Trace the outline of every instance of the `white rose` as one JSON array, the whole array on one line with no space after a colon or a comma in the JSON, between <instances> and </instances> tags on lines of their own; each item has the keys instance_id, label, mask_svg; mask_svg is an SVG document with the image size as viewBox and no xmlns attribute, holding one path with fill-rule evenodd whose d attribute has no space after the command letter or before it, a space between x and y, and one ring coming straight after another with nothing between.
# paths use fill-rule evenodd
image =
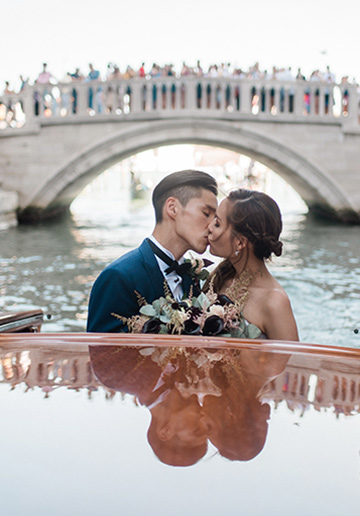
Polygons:
<instances>
[{"instance_id":1,"label":"white rose","mask_svg":"<svg viewBox=\"0 0 360 516\"><path fill-rule=\"evenodd\" d=\"M225 316L225 311L223 306L219 305L212 305L209 309L209 314L211 315L215 315L221 318L224 318Z\"/></svg>"},{"instance_id":2,"label":"white rose","mask_svg":"<svg viewBox=\"0 0 360 516\"><path fill-rule=\"evenodd\" d=\"M199 274L203 268L204 266L204 261L200 258L196 258L192 256L191 255L190 262L191 260L191 265L194 270L195 275L196 274Z\"/></svg>"}]
</instances>

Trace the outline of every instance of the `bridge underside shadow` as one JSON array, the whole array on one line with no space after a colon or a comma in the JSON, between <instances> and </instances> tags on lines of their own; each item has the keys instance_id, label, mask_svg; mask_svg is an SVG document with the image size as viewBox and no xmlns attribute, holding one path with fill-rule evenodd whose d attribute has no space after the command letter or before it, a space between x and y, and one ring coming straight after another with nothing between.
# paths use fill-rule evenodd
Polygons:
<instances>
[{"instance_id":1,"label":"bridge underside shadow","mask_svg":"<svg viewBox=\"0 0 360 516\"><path fill-rule=\"evenodd\" d=\"M208 119L173 119L171 120L155 120L122 126L116 131L84 149L80 149L78 153L56 171L45 185L19 212L19 221L26 222L48 218L67 211L71 203L89 182L116 163L142 151L166 145L179 144L199 144L225 148L248 156L264 164L284 179L302 198L312 212L318 215L350 223L359 223L359 216L349 203L347 196L339 184L335 183L328 174L295 150L284 144L268 130L267 134L230 121L212 121ZM177 170L175 162L170 172Z\"/></svg>"}]
</instances>

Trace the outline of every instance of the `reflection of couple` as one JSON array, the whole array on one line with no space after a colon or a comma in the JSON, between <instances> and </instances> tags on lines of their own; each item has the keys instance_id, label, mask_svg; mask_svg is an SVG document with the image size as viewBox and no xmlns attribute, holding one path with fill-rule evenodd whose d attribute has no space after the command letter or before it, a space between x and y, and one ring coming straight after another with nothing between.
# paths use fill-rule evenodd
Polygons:
<instances>
[{"instance_id":1,"label":"reflection of couple","mask_svg":"<svg viewBox=\"0 0 360 516\"><path fill-rule=\"evenodd\" d=\"M137 314L139 310L139 295L150 303L164 295L164 278L175 299L179 300L188 295L191 284L195 295L200 294L190 275L177 267L184 262L183 254L190 250L202 254L209 244L211 253L224 259L211 274L212 282L215 292L225 294L233 301L246 292L246 303L243 308L243 315L246 321L258 327L264 338L283 340L298 340L297 330L289 299L284 290L268 271L264 261L273 255L281 256L282 246L279 237L282 229L281 214L275 201L264 193L241 189L234 191L217 206L217 182L209 175L201 171L188 170L171 174L163 179L154 189L153 196L156 224L152 235L142 243L140 247L126 254L111 264L100 274L92 289L89 306L88 332L118 332L126 329L123 323L111 315L115 313L127 318Z\"/></svg>"},{"instance_id":2,"label":"reflection of couple","mask_svg":"<svg viewBox=\"0 0 360 516\"><path fill-rule=\"evenodd\" d=\"M135 395L139 403L147 407L151 414L151 422L147 434L149 443L157 456L163 463L179 466L188 466L194 464L206 454L209 441L216 447L221 455L231 460L250 460L259 454L263 448L266 440L270 408L268 404L262 404L259 398L264 385L283 371L288 359L285 355L242 349L203 349L171 347L155 347L101 346L90 346L91 361L95 373L99 380L110 389Z\"/></svg>"}]
</instances>

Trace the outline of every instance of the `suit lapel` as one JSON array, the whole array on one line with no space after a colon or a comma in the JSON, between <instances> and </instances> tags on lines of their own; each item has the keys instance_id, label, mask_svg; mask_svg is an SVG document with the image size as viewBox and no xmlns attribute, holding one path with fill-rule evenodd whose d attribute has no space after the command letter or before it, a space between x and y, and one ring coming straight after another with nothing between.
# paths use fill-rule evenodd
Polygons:
<instances>
[{"instance_id":1,"label":"suit lapel","mask_svg":"<svg viewBox=\"0 0 360 516\"><path fill-rule=\"evenodd\" d=\"M153 252L148 244L145 239L139 248L139 250L143 259L143 264L149 279L149 284L151 285L153 292L153 300L165 295L164 290L164 282L166 281L159 267Z\"/></svg>"}]
</instances>

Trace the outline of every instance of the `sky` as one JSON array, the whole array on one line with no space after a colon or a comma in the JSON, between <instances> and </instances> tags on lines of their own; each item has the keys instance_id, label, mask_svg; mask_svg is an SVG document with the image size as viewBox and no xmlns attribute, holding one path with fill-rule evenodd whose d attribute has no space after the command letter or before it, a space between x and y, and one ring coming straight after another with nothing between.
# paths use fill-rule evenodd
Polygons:
<instances>
[{"instance_id":1,"label":"sky","mask_svg":"<svg viewBox=\"0 0 360 516\"><path fill-rule=\"evenodd\" d=\"M239 0L183 0L176 2L172 0L134 0L125 2L121 0L10 0L0 0L1 13L0 46L0 92L8 79L13 90L19 88L19 74L28 77L32 83L41 71L43 61L47 62L49 71L60 80L68 72L73 72L77 66L86 75L90 61L104 76L108 62L116 62L123 72L128 63L137 69L143 60L149 70L153 61L160 64L173 63L178 70L183 60L192 67L199 58L206 69L211 63L229 62L246 70L258 60L261 69L291 66L295 72L299 66L307 77L315 68L324 69L328 64L338 80L345 75L360 82L359 24L360 4L358 0L337 3L321 0L303 0L297 3L286 0L258 0L254 2Z\"/></svg>"}]
</instances>

